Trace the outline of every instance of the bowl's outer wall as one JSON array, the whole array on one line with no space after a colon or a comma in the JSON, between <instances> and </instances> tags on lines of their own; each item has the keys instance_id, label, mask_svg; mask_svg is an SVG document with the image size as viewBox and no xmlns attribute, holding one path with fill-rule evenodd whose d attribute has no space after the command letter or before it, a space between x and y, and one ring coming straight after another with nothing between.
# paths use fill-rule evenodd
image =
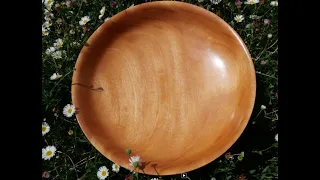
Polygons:
<instances>
[{"instance_id":1,"label":"bowl's outer wall","mask_svg":"<svg viewBox=\"0 0 320 180\"><path fill-rule=\"evenodd\" d=\"M77 109L77 119L84 133L93 146L107 158L125 168L131 169L128 157L125 153L125 149L130 148L133 155L140 155L143 163L145 174L164 175L176 174L190 171L205 165L217 158L229 149L240 136L247 124L252 112L255 100L256 86L255 72L252 60L248 51L240 37L229 25L216 15L202 8L190 4L179 2L163 2L146 3L132 7L116 15L99 27L89 39L79 55L73 77L72 96L73 103Z\"/></svg>"}]
</instances>

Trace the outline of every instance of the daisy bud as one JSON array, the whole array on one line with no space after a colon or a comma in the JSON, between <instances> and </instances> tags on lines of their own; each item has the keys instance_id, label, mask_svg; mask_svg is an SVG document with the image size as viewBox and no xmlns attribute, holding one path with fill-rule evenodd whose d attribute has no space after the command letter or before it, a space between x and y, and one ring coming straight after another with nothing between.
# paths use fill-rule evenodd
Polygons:
<instances>
[{"instance_id":1,"label":"daisy bud","mask_svg":"<svg viewBox=\"0 0 320 180\"><path fill-rule=\"evenodd\" d=\"M126 149L126 154L130 155L131 153L131 149Z\"/></svg>"},{"instance_id":2,"label":"daisy bud","mask_svg":"<svg viewBox=\"0 0 320 180\"><path fill-rule=\"evenodd\" d=\"M241 6L241 1L240 0L236 0L235 5L237 6Z\"/></svg>"},{"instance_id":3,"label":"daisy bud","mask_svg":"<svg viewBox=\"0 0 320 180\"><path fill-rule=\"evenodd\" d=\"M133 162L133 165L135 168L138 167L138 162Z\"/></svg>"},{"instance_id":4,"label":"daisy bud","mask_svg":"<svg viewBox=\"0 0 320 180\"><path fill-rule=\"evenodd\" d=\"M44 173L43 171L42 177L45 178L49 178L50 177L50 173L46 171Z\"/></svg>"}]
</instances>

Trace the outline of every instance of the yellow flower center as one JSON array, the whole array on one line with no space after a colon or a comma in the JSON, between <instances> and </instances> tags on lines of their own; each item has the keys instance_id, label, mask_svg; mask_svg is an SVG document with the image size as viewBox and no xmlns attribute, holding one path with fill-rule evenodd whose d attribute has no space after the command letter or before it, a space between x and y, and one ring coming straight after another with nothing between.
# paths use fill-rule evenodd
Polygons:
<instances>
[{"instance_id":1,"label":"yellow flower center","mask_svg":"<svg viewBox=\"0 0 320 180\"><path fill-rule=\"evenodd\" d=\"M68 109L68 113L71 114L72 113L72 109Z\"/></svg>"},{"instance_id":2,"label":"yellow flower center","mask_svg":"<svg viewBox=\"0 0 320 180\"><path fill-rule=\"evenodd\" d=\"M102 171L102 176L106 176L106 171Z\"/></svg>"},{"instance_id":3,"label":"yellow flower center","mask_svg":"<svg viewBox=\"0 0 320 180\"><path fill-rule=\"evenodd\" d=\"M118 165L115 165L115 169L118 169Z\"/></svg>"},{"instance_id":4,"label":"yellow flower center","mask_svg":"<svg viewBox=\"0 0 320 180\"><path fill-rule=\"evenodd\" d=\"M52 151L47 151L46 154L46 156L48 156L52 155Z\"/></svg>"},{"instance_id":5,"label":"yellow flower center","mask_svg":"<svg viewBox=\"0 0 320 180\"><path fill-rule=\"evenodd\" d=\"M58 42L58 46L61 47L62 45L62 43L60 42Z\"/></svg>"},{"instance_id":6,"label":"yellow flower center","mask_svg":"<svg viewBox=\"0 0 320 180\"><path fill-rule=\"evenodd\" d=\"M239 17L238 16L237 21L241 21L241 18Z\"/></svg>"},{"instance_id":7,"label":"yellow flower center","mask_svg":"<svg viewBox=\"0 0 320 180\"><path fill-rule=\"evenodd\" d=\"M42 126L42 132L45 132L46 130L46 126Z\"/></svg>"},{"instance_id":8,"label":"yellow flower center","mask_svg":"<svg viewBox=\"0 0 320 180\"><path fill-rule=\"evenodd\" d=\"M87 23L88 22L85 18L85 20L83 20L83 23Z\"/></svg>"},{"instance_id":9,"label":"yellow flower center","mask_svg":"<svg viewBox=\"0 0 320 180\"><path fill-rule=\"evenodd\" d=\"M274 5L277 6L278 6L278 2L275 2Z\"/></svg>"},{"instance_id":10,"label":"yellow flower center","mask_svg":"<svg viewBox=\"0 0 320 180\"><path fill-rule=\"evenodd\" d=\"M52 2L52 0L48 0L48 4L51 4Z\"/></svg>"}]
</instances>

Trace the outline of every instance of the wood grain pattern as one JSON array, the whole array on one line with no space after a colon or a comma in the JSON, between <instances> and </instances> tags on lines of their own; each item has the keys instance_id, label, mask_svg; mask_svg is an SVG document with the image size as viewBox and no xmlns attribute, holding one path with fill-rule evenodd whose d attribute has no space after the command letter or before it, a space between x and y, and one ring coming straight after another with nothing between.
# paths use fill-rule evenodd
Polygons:
<instances>
[{"instance_id":1,"label":"wood grain pattern","mask_svg":"<svg viewBox=\"0 0 320 180\"><path fill-rule=\"evenodd\" d=\"M130 169L128 156L124 153L126 148L132 149L132 155L140 155L142 160L145 164L144 170L145 174L162 175L177 174L193 170L209 163L224 153L239 137L246 126L252 111L255 99L256 83L254 67L249 53L242 40L230 26L217 16L204 9L187 3L160 1L147 3L132 7L116 15L99 27L83 48L78 58L73 78L73 83L78 83L101 90L97 91L76 84L72 86L72 97L73 103L78 110L77 119L83 131L93 146L107 158L123 167Z\"/></svg>"}]
</instances>

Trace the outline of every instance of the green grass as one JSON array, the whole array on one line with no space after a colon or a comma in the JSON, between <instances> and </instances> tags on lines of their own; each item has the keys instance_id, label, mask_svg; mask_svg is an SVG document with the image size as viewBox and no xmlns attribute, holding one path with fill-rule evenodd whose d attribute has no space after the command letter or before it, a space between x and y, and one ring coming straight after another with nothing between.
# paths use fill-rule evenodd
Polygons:
<instances>
[{"instance_id":1,"label":"green grass","mask_svg":"<svg viewBox=\"0 0 320 180\"><path fill-rule=\"evenodd\" d=\"M42 171L50 172L50 179L68 179L72 180L79 179L97 179L97 170L102 166L106 166L110 173L108 179L123 179L131 172L123 168L117 173L111 171L112 162L103 156L89 143L78 125L74 115L70 118L63 116L63 109L66 104L71 104L71 80L77 57L82 47L90 35L103 23L105 18L112 16L134 4L136 5L145 2L134 0L118 0L116 5L112 5L109 0L74 0L71 6L67 7L64 1L56 0L53 5L50 30L48 35L42 37L42 90L43 94L42 101L42 111L45 122L50 125L50 131L43 136L43 148L49 145L57 148L55 156L48 160L42 160ZM214 177L218 180L237 179L244 177L251 180L276 179L278 175L278 147L274 137L277 133L278 107L276 95L277 89L278 51L277 39L278 27L278 7L271 6L269 0L265 0L264 4L246 5L242 2L240 7L235 6L235 1L223 0L217 5L207 0L200 3L194 0L185 1L202 7L220 16L236 30L247 46L251 54L256 69L257 83L257 96L252 116L246 129L239 139L227 152L231 153L233 159L228 159L223 155L208 165L188 173L191 179L209 180ZM52 46L58 38L63 39L63 46L59 49L62 53L62 59L54 59L51 54L46 54L46 50ZM78 23L83 16L88 16L92 19L86 24L86 31ZM243 22L237 23L233 18L240 13L245 18ZM62 75L59 79L50 80L51 75L56 72ZM98 17L103 6L107 7L104 15L100 20ZM139 174L138 179L150 179L156 177ZM162 179L180 179L180 175L174 176L162 177ZM249 19L250 15L258 15L260 19ZM270 20L270 24L263 24L266 18ZM265 111L260 109L261 105L266 105ZM74 134L67 134L71 129ZM43 24L45 21L45 14L43 14ZM272 34L272 38L268 38L268 34ZM43 4L43 12L46 7Z\"/></svg>"}]
</instances>

